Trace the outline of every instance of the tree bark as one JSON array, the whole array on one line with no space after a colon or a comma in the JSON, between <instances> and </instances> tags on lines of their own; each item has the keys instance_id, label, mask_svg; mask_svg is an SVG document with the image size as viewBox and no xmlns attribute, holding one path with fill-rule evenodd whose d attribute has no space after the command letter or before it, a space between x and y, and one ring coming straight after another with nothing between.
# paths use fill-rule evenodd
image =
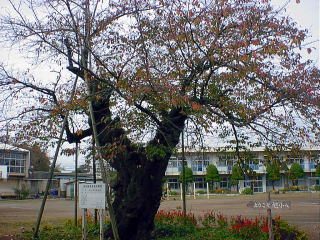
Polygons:
<instances>
[{"instance_id":1,"label":"tree bark","mask_svg":"<svg viewBox=\"0 0 320 240\"><path fill-rule=\"evenodd\" d=\"M95 105L95 113L97 121L97 127L99 134L99 138L102 146L110 147L111 151L106 150L106 154L103 158L108 159L108 163L116 170L117 174L116 180L111 187L113 188L115 195L113 206L119 234L121 240L147 240L154 239L153 233L154 225L154 217L159 207L162 194L162 190L163 178L174 147L179 143L179 139L186 117L180 109L175 109L170 112L165 120L162 121L154 138L144 147L134 144L126 137L125 132L120 126L118 119L111 119L111 114L104 104ZM105 239L112 238L112 232L110 228L105 235Z\"/></svg>"}]
</instances>

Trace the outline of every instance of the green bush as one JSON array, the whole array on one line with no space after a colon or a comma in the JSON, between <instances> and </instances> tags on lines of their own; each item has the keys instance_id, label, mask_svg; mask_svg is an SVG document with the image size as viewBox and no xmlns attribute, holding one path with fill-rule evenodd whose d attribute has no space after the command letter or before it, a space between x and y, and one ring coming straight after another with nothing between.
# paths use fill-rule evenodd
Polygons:
<instances>
[{"instance_id":1,"label":"green bush","mask_svg":"<svg viewBox=\"0 0 320 240\"><path fill-rule=\"evenodd\" d=\"M18 199L22 200L27 198L29 196L30 192L30 190L24 185L22 185L21 188L14 188L14 191Z\"/></svg>"},{"instance_id":2,"label":"green bush","mask_svg":"<svg viewBox=\"0 0 320 240\"><path fill-rule=\"evenodd\" d=\"M169 191L169 195L175 196L179 194L178 193L177 191Z\"/></svg>"},{"instance_id":3,"label":"green bush","mask_svg":"<svg viewBox=\"0 0 320 240\"><path fill-rule=\"evenodd\" d=\"M45 225L40 229L39 234L39 239L42 240L55 240L59 239L64 240L74 240L81 239L81 219L79 219L76 227L73 220L68 220L62 225L57 226ZM90 240L98 239L99 234L100 230L99 229L99 225L95 225L93 219L91 218L87 218L87 239ZM32 231L28 231L18 236L17 240L18 239L31 240L35 239L33 237L33 233ZM110 223L106 222L103 229L107 229L107 228Z\"/></svg>"},{"instance_id":4,"label":"green bush","mask_svg":"<svg viewBox=\"0 0 320 240\"><path fill-rule=\"evenodd\" d=\"M228 194L232 192L233 191L228 190L230 189L219 188L217 189L216 190L215 188L214 193L221 194Z\"/></svg>"},{"instance_id":5,"label":"green bush","mask_svg":"<svg viewBox=\"0 0 320 240\"><path fill-rule=\"evenodd\" d=\"M277 218L273 221L274 239L277 240L287 239L294 240L308 240L308 237L306 233L289 224L285 221L280 219L281 218Z\"/></svg>"},{"instance_id":6,"label":"green bush","mask_svg":"<svg viewBox=\"0 0 320 240\"><path fill-rule=\"evenodd\" d=\"M284 192L290 191L290 188L283 188L281 189L278 190Z\"/></svg>"},{"instance_id":7,"label":"green bush","mask_svg":"<svg viewBox=\"0 0 320 240\"><path fill-rule=\"evenodd\" d=\"M290 189L290 191L300 191L301 190L299 186L291 186Z\"/></svg>"},{"instance_id":8,"label":"green bush","mask_svg":"<svg viewBox=\"0 0 320 240\"><path fill-rule=\"evenodd\" d=\"M245 195L253 195L253 190L250 188L246 188L242 190L241 193Z\"/></svg>"},{"instance_id":9,"label":"green bush","mask_svg":"<svg viewBox=\"0 0 320 240\"><path fill-rule=\"evenodd\" d=\"M195 192L198 194L206 194L207 192L203 190L199 190Z\"/></svg>"},{"instance_id":10,"label":"green bush","mask_svg":"<svg viewBox=\"0 0 320 240\"><path fill-rule=\"evenodd\" d=\"M316 191L320 191L320 185L316 185L312 188Z\"/></svg>"}]
</instances>

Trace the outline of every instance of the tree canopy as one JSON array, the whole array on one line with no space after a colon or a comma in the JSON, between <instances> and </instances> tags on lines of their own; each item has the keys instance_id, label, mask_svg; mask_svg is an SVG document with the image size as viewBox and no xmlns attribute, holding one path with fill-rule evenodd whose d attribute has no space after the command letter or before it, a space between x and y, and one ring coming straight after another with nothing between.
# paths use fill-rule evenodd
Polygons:
<instances>
[{"instance_id":1,"label":"tree canopy","mask_svg":"<svg viewBox=\"0 0 320 240\"><path fill-rule=\"evenodd\" d=\"M25 5L19 6L12 2L13 12L2 15L1 24L2 38L14 43L23 51L34 48L36 64L48 65L55 64L58 74L57 80L47 84L39 84L30 71L18 73L2 65L1 74L3 90L17 89L28 92L28 97L36 98L37 102L26 106L23 110L29 121L20 133L24 136L34 136L41 130L46 129L46 135L53 136L61 115L67 109L78 115L85 113L86 105L85 84L80 84L77 95L71 105L65 101L70 80L64 68L83 79L85 69L95 82L94 99L105 99L108 95L108 107L121 119L120 123L130 135L141 139L141 132L157 128L173 109L183 109L183 113L208 131L213 131L212 126L218 126L239 138L245 137L237 132L244 128L254 132L264 139L274 142L297 135L305 135L308 129L319 130L317 115L319 111L319 70L309 61L304 61L296 50L307 36L307 30L299 30L289 17L283 17L269 5L269 1L243 0L234 0L214 2L171 1L120 1L104 4L100 1L84 1L80 4L67 0L47 2L39 1L24 1ZM89 135L90 129L83 129L86 118L83 123L75 125L74 135L68 137L71 142ZM84 49L90 58L91 68L82 65ZM304 118L308 120L303 126L296 124L296 118ZM21 12L22 7L31 11L34 15ZM29 93L30 89L38 92Z\"/></svg>"},{"instance_id":2,"label":"tree canopy","mask_svg":"<svg viewBox=\"0 0 320 240\"><path fill-rule=\"evenodd\" d=\"M316 168L315 176L318 177L320 177L320 164L318 164Z\"/></svg>"},{"instance_id":3,"label":"tree canopy","mask_svg":"<svg viewBox=\"0 0 320 240\"><path fill-rule=\"evenodd\" d=\"M221 178L218 171L217 167L214 165L208 165L208 166L206 170L206 181L209 182L220 182L221 180Z\"/></svg>"},{"instance_id":4,"label":"tree canopy","mask_svg":"<svg viewBox=\"0 0 320 240\"><path fill-rule=\"evenodd\" d=\"M230 184L233 185L238 185L239 180L244 179L244 175L241 171L241 170L238 165L234 165L232 169L232 170L230 178Z\"/></svg>"},{"instance_id":5,"label":"tree canopy","mask_svg":"<svg viewBox=\"0 0 320 240\"><path fill-rule=\"evenodd\" d=\"M232 139L237 150L242 145L254 143L286 144L298 140L300 136L309 141L319 140L319 123L320 103L319 70L312 61L304 60L298 50L307 36L307 30L300 30L290 18L282 14L281 9L273 9L268 0L180 1L170 0L134 1L122 0L105 2L100 0L73 1L69 0L23 0L9 1L11 10L2 12L0 18L1 45L7 43L25 56L24 61L31 59L33 65L25 70L26 63L16 65L17 69L4 64L0 64L0 100L3 105L1 123L6 119L5 129L14 132L17 136L31 140L40 139L45 142L54 143L63 119L67 118L68 122L64 139L71 143L84 141L92 135L92 123L88 118L88 106L92 103L99 139L103 152L103 156L118 175L114 188L115 194L114 206L121 239L152 239L153 219L159 205L162 191L161 184L169 159L178 143L180 135L187 119L201 132L216 133ZM71 102L67 101L74 79L78 80L76 94ZM33 70L36 66L46 73L42 75ZM10 107L13 103L16 107L14 111ZM51 79L48 72L56 76Z\"/></svg>"},{"instance_id":6,"label":"tree canopy","mask_svg":"<svg viewBox=\"0 0 320 240\"><path fill-rule=\"evenodd\" d=\"M185 167L185 181L186 183L190 183L194 181L194 178L192 169L188 167ZM179 177L179 182L183 182L183 177L182 172L181 170Z\"/></svg>"},{"instance_id":7,"label":"tree canopy","mask_svg":"<svg viewBox=\"0 0 320 240\"><path fill-rule=\"evenodd\" d=\"M292 181L295 186L296 184L298 179L303 177L304 175L304 171L302 167L298 163L294 162L291 166L289 170L289 177Z\"/></svg>"},{"instance_id":8,"label":"tree canopy","mask_svg":"<svg viewBox=\"0 0 320 240\"><path fill-rule=\"evenodd\" d=\"M271 162L273 163L268 164L266 167L267 176L268 180L272 182L273 190L274 188L274 182L278 180L280 180L281 175L280 172L280 164L276 162Z\"/></svg>"}]
</instances>

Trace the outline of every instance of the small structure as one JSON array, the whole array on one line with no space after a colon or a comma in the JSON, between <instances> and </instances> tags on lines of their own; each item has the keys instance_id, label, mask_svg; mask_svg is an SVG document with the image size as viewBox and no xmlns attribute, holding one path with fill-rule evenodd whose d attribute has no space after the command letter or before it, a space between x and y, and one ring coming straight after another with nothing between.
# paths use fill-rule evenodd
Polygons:
<instances>
[{"instance_id":1,"label":"small structure","mask_svg":"<svg viewBox=\"0 0 320 240\"><path fill-rule=\"evenodd\" d=\"M6 144L0 143L0 197L13 197L16 195L14 189L18 189L24 187L22 186L27 185L26 180L28 178L30 165L30 152L27 150Z\"/></svg>"}]
</instances>

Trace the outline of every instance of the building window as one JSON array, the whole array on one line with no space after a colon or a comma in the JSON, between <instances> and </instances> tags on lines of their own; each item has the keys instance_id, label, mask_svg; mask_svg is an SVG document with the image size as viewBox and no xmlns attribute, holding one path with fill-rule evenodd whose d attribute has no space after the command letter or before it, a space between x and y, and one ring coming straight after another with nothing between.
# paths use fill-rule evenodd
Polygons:
<instances>
[{"instance_id":1,"label":"building window","mask_svg":"<svg viewBox=\"0 0 320 240\"><path fill-rule=\"evenodd\" d=\"M232 167L236 161L236 157L232 155L220 155L219 158L217 165L219 167L225 167L227 166L231 171Z\"/></svg>"},{"instance_id":2,"label":"building window","mask_svg":"<svg viewBox=\"0 0 320 240\"><path fill-rule=\"evenodd\" d=\"M220 188L222 188L227 189L229 187L228 182L228 177L222 177L220 183Z\"/></svg>"},{"instance_id":3,"label":"building window","mask_svg":"<svg viewBox=\"0 0 320 240\"><path fill-rule=\"evenodd\" d=\"M310 158L310 164L309 162L310 169L316 169L317 166L316 163L317 162L319 161L319 154L318 156L316 155Z\"/></svg>"},{"instance_id":4,"label":"building window","mask_svg":"<svg viewBox=\"0 0 320 240\"><path fill-rule=\"evenodd\" d=\"M195 171L206 171L207 168L209 164L209 160L192 160L192 170Z\"/></svg>"},{"instance_id":5,"label":"building window","mask_svg":"<svg viewBox=\"0 0 320 240\"><path fill-rule=\"evenodd\" d=\"M194 180L195 184L195 188L200 189L204 189L206 188L206 184L205 179L204 177L195 177Z\"/></svg>"},{"instance_id":6,"label":"building window","mask_svg":"<svg viewBox=\"0 0 320 240\"><path fill-rule=\"evenodd\" d=\"M25 173L25 167L26 163L27 155L26 153L14 152L4 151L0 151L0 165L3 165L8 166L8 173Z\"/></svg>"},{"instance_id":7,"label":"building window","mask_svg":"<svg viewBox=\"0 0 320 240\"><path fill-rule=\"evenodd\" d=\"M180 189L180 183L179 183L177 178L168 178L168 186L169 190Z\"/></svg>"},{"instance_id":8,"label":"building window","mask_svg":"<svg viewBox=\"0 0 320 240\"><path fill-rule=\"evenodd\" d=\"M295 158L288 157L288 158L287 160L289 164L298 163L304 170L305 166L303 157L299 157Z\"/></svg>"},{"instance_id":9,"label":"building window","mask_svg":"<svg viewBox=\"0 0 320 240\"><path fill-rule=\"evenodd\" d=\"M175 157L171 157L168 163L168 168L179 168L180 171L182 167L182 159L180 158Z\"/></svg>"},{"instance_id":10,"label":"building window","mask_svg":"<svg viewBox=\"0 0 320 240\"><path fill-rule=\"evenodd\" d=\"M251 187L251 183L253 187L253 192L263 192L262 176L257 176L257 178L253 180L244 180L244 187Z\"/></svg>"}]
</instances>

